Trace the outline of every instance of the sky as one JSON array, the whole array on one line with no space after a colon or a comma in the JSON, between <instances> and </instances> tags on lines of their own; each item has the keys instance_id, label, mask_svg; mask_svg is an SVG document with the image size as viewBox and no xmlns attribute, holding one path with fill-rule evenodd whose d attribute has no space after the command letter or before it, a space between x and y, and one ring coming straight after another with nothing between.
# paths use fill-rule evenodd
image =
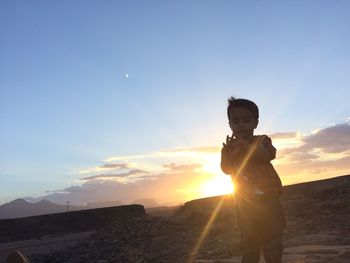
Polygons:
<instances>
[{"instance_id":1,"label":"sky","mask_svg":"<svg viewBox=\"0 0 350 263\"><path fill-rule=\"evenodd\" d=\"M268 134L277 148L277 158L272 162L285 185L333 177L350 173L350 22L348 1L90 1L0 1L0 204L21 197L43 198L63 203L67 200L77 204L95 201L119 200L126 204L141 198L152 198L161 204L174 204L205 196L216 195L232 191L231 180L220 171L220 150L226 135L230 133L226 115L227 99L231 96L252 99L260 108L259 126L255 134Z\"/></svg>"}]
</instances>

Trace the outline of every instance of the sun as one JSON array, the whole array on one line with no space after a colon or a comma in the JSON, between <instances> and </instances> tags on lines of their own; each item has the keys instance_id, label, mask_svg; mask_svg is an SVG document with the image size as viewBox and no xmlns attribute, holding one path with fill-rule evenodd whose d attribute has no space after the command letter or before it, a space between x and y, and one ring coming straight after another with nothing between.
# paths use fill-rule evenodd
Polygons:
<instances>
[{"instance_id":1,"label":"sun","mask_svg":"<svg viewBox=\"0 0 350 263\"><path fill-rule=\"evenodd\" d=\"M234 186L229 176L221 175L216 175L211 179L210 179L201 185L200 190L203 197L215 196L219 195L232 194L234 190Z\"/></svg>"},{"instance_id":2,"label":"sun","mask_svg":"<svg viewBox=\"0 0 350 263\"><path fill-rule=\"evenodd\" d=\"M202 172L210 177L204 182L200 186L200 192L203 197L207 197L212 196L228 194L233 193L234 187L230 176L224 175L221 170L220 165L220 155L216 153L214 154L205 154L204 160L202 168Z\"/></svg>"}]
</instances>

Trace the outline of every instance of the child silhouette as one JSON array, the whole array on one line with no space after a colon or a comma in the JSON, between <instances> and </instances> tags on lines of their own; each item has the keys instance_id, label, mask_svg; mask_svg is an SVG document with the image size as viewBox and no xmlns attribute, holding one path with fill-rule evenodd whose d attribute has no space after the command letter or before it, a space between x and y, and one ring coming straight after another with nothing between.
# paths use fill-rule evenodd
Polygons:
<instances>
[{"instance_id":1,"label":"child silhouette","mask_svg":"<svg viewBox=\"0 0 350 263\"><path fill-rule=\"evenodd\" d=\"M282 185L278 175L270 161L274 159L276 155L276 150L272 144L271 139L265 135L254 135L254 130L257 128L259 119L259 111L257 106L254 102L244 99L236 99L232 96L228 101L227 113L232 134L231 136L227 136L221 152L221 168L224 173L231 175L235 188L235 197L236 215L242 241L242 263L258 263L260 258L260 250L262 249L264 257L266 263L281 263L283 247L282 244L282 236L286 223L279 197L282 193Z\"/></svg>"}]
</instances>

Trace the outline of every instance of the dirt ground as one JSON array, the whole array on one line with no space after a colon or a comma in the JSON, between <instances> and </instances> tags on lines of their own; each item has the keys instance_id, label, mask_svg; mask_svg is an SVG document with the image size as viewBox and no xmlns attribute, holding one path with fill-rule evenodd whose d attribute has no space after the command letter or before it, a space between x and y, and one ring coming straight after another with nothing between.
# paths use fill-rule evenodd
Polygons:
<instances>
[{"instance_id":1,"label":"dirt ground","mask_svg":"<svg viewBox=\"0 0 350 263\"><path fill-rule=\"evenodd\" d=\"M58 250L63 250L70 246L74 245L80 242L87 240L95 231L89 231L91 232L86 232L69 234L57 236L47 236L40 239L35 239L19 241L4 243L0 244L0 263L6 262L6 258L10 253L14 251L19 250L25 255L36 254L48 254Z\"/></svg>"},{"instance_id":2,"label":"dirt ground","mask_svg":"<svg viewBox=\"0 0 350 263\"><path fill-rule=\"evenodd\" d=\"M222 197L194 201L178 208L173 216L160 217L148 215L141 217L135 217L124 222L116 221L95 232L83 232L76 234L67 234L59 236L48 236L36 239L0 244L0 263L4 261L5 257L11 252L18 249L34 263L53 263L68 262L75 263L80 262L91 263L102 262L106 263L119 262L159 262L180 263L187 262L189 258L198 263L240 263L239 233L234 221L234 210L231 206L223 207L212 222L210 230L206 228L214 211ZM350 176L343 177L286 187L282 200L287 220L287 226L284 233L283 243L284 247L283 263L350 263L350 229L349 225L350 211ZM205 231L207 233L197 250L194 249ZM265 263L261 257L260 263Z\"/></svg>"}]
</instances>

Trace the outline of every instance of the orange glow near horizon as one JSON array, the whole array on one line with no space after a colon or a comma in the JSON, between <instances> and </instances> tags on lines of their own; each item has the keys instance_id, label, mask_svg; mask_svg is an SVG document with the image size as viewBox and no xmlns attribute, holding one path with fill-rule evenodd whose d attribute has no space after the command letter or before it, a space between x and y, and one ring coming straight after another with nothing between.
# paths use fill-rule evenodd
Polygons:
<instances>
[{"instance_id":1,"label":"orange glow near horizon","mask_svg":"<svg viewBox=\"0 0 350 263\"><path fill-rule=\"evenodd\" d=\"M220 155L216 153L214 154L208 154L205 156L204 163L202 169L205 174L209 174L210 178L200 184L199 188L201 197L207 197L212 196L223 195L233 193L234 189L230 176L224 175L221 170L220 165Z\"/></svg>"},{"instance_id":2,"label":"orange glow near horizon","mask_svg":"<svg viewBox=\"0 0 350 263\"><path fill-rule=\"evenodd\" d=\"M77 179L76 183L85 183L84 187L96 186L97 189L108 189L101 194L101 199L109 199L116 198L115 193L125 186L131 189L139 188L143 191L125 191L119 195L127 201L136 199L132 194L136 193L138 199L151 198L161 203L173 203L180 204L192 200L213 196L228 195L234 193L234 186L229 175L225 175L222 171L220 165L221 160L220 147L178 148L146 153L141 155L119 156L107 159L102 164L82 169L76 172L79 176L83 175L87 178L91 177L93 179L82 180L83 178ZM338 153L331 153L325 152L320 148L310 148L307 152L302 153L298 150L301 146L306 135L299 133L294 133L285 137L273 137L274 144L278 149L277 158L272 162L284 185L293 184L330 178L342 175L349 174L349 168L343 161L349 154L349 150ZM309 160L302 160L303 153L317 156ZM243 169L247 160L246 159L238 170L238 175Z\"/></svg>"},{"instance_id":3,"label":"orange glow near horizon","mask_svg":"<svg viewBox=\"0 0 350 263\"><path fill-rule=\"evenodd\" d=\"M203 183L200 187L200 191L203 197L215 196L220 195L230 194L234 192L234 186L229 176L219 175Z\"/></svg>"}]
</instances>

